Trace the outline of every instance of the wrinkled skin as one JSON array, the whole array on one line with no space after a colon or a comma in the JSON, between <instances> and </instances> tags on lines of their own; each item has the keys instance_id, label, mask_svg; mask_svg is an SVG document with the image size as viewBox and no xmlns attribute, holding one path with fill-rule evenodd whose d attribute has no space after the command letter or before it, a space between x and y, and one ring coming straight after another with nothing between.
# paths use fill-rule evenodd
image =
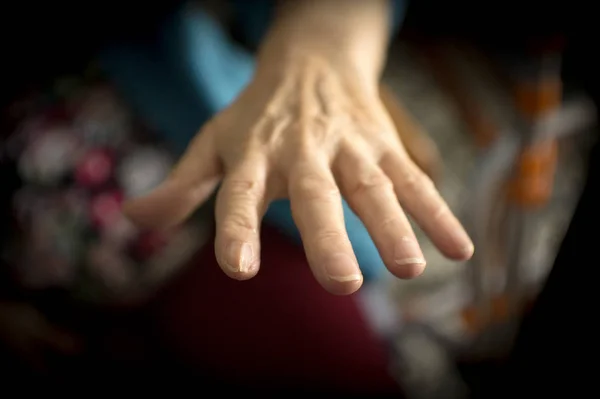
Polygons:
<instances>
[{"instance_id":1,"label":"wrinkled skin","mask_svg":"<svg viewBox=\"0 0 600 399\"><path fill-rule=\"evenodd\" d=\"M169 179L151 194L128 203L125 211L133 221L146 226L165 227L182 222L209 196L220 181L216 207L216 257L224 272L232 278L243 280L256 276L260 263L259 229L263 214L272 199L290 198L294 220L300 232L308 261L317 280L333 294L351 294L362 285L362 276L345 230L341 201L342 195L365 224L390 272L400 278L414 278L424 271L425 260L405 212L411 215L446 256L459 260L469 259L473 252L473 245L458 221L440 196L431 180L409 157L381 100L378 84L367 79L359 72L337 65L324 58L310 56L296 60L288 65L260 73L234 103L208 123L195 138Z\"/></svg>"}]
</instances>

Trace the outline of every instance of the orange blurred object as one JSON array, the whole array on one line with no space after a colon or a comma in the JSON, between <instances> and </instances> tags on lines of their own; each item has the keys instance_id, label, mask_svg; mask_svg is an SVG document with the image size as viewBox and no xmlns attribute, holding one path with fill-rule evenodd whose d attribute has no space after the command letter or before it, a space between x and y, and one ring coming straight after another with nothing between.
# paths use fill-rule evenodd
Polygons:
<instances>
[{"instance_id":1,"label":"orange blurred object","mask_svg":"<svg viewBox=\"0 0 600 399\"><path fill-rule=\"evenodd\" d=\"M534 120L542 116L547 113L559 108L562 100L562 83L559 76L555 77L550 77L542 79L540 81L520 83L517 86L515 92L515 100L518 111L527 119Z\"/></svg>"},{"instance_id":2,"label":"orange blurred object","mask_svg":"<svg viewBox=\"0 0 600 399\"><path fill-rule=\"evenodd\" d=\"M489 311L489 317L484 317L480 309L475 306L469 306L462 311L461 314L464 325L469 333L477 334L491 325L507 321L511 315L509 311L508 300L506 295L500 294L489 299L488 307Z\"/></svg>"},{"instance_id":3,"label":"orange blurred object","mask_svg":"<svg viewBox=\"0 0 600 399\"><path fill-rule=\"evenodd\" d=\"M556 140L548 140L548 141L532 145L525 148L521 154L516 167L515 176L512 181L509 190L509 196L512 201L523 207L538 207L546 204L552 193L553 189L554 177L557 165L558 147Z\"/></svg>"}]
</instances>

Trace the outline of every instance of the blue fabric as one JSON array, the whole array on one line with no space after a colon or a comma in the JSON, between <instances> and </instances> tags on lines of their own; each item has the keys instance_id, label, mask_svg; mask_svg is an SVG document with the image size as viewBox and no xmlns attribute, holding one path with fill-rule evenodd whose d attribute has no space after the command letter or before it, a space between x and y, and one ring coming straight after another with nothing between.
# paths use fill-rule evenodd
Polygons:
<instances>
[{"instance_id":1,"label":"blue fabric","mask_svg":"<svg viewBox=\"0 0 600 399\"><path fill-rule=\"evenodd\" d=\"M124 97L146 121L163 133L176 151L182 152L199 127L213 115L231 103L251 79L254 69L254 58L249 52L232 42L219 24L199 7L192 7L188 5L179 11L168 20L161 35L161 42L151 46L131 45L124 44L110 48L101 54L100 59L104 69L117 86ZM363 224L344 201L344 214L347 231L366 281L379 277L385 269L377 250ZM245 1L231 0L236 10L241 29L251 42L258 43L268 25L272 10L272 2L268 0ZM300 236L292 218L289 201L283 200L272 203L265 217L265 222L273 226L300 244ZM397 30L404 14L404 1L394 0L393 27Z\"/></svg>"}]
</instances>

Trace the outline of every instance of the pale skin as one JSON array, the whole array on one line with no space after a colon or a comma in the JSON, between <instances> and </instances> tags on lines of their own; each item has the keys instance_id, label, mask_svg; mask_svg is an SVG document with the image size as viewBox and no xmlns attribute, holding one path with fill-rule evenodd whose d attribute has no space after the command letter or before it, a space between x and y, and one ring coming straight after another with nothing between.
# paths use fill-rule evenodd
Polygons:
<instances>
[{"instance_id":1,"label":"pale skin","mask_svg":"<svg viewBox=\"0 0 600 399\"><path fill-rule=\"evenodd\" d=\"M366 226L390 272L399 278L407 279L421 275L425 266L425 259L406 215L410 214L444 255L455 260L469 260L474 250L472 242L429 178L411 159L380 96L379 83L388 42L390 4L385 0L298 0L280 2L275 20L259 52L257 71L252 81L232 105L216 116L201 129L169 178L153 192L126 204L125 212L134 222L149 227L169 227L182 222L209 197L220 183L215 210L216 224L215 253L219 264L227 275L238 280L250 279L258 273L260 265L260 223L269 203L275 199L289 198L295 223L300 231L306 255L314 276L325 289L334 294L351 294L360 288L363 278L345 229L341 200L343 196Z\"/></svg>"}]
</instances>

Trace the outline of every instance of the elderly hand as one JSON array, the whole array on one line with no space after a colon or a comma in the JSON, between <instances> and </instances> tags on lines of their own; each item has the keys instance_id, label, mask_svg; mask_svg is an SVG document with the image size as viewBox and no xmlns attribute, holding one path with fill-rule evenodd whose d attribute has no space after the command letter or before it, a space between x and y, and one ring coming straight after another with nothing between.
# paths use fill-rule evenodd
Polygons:
<instances>
[{"instance_id":1,"label":"elderly hand","mask_svg":"<svg viewBox=\"0 0 600 399\"><path fill-rule=\"evenodd\" d=\"M135 199L126 205L125 211L134 222L149 227L167 227L181 222L209 197L220 182L216 205L216 257L224 272L232 278L243 280L255 276L260 266L260 227L262 217L271 201L286 197L290 199L294 220L300 232L308 261L317 280L329 291L336 294L350 294L361 286L362 276L345 229L342 210L342 195L365 224L390 272L400 278L414 278L424 271L425 259L405 213L410 214L445 256L459 260L471 258L474 249L471 241L430 180L410 159L380 98L378 83L346 64L314 55L301 55L260 71L236 101L202 128L167 181L146 197Z\"/></svg>"}]
</instances>

